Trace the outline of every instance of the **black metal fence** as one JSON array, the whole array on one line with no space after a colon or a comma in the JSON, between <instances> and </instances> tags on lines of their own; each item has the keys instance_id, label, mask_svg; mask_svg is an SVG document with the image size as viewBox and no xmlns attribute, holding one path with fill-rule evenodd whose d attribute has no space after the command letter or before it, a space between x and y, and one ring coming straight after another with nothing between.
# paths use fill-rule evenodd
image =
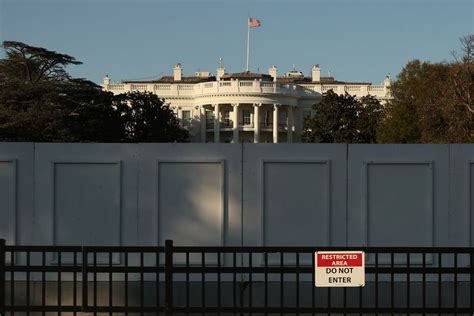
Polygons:
<instances>
[{"instance_id":1,"label":"black metal fence","mask_svg":"<svg viewBox=\"0 0 474 316\"><path fill-rule=\"evenodd\" d=\"M360 248L296 247L177 247L170 241L166 241L165 247L86 247L64 246L10 246L0 239L0 311L2 315L60 315L64 313L108 313L174 315L331 315L339 314L351 315L474 315L474 248L398 248L364 247ZM313 252L327 250L361 250L366 252L366 286L357 288L318 288L314 286L315 261Z\"/></svg>"}]
</instances>

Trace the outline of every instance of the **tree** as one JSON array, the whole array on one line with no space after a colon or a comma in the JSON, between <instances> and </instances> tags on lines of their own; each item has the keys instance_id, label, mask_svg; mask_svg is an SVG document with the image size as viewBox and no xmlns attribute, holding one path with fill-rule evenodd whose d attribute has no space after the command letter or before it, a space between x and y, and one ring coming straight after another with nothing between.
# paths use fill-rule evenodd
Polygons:
<instances>
[{"instance_id":1,"label":"tree","mask_svg":"<svg viewBox=\"0 0 474 316\"><path fill-rule=\"evenodd\" d=\"M77 65L82 64L73 57L45 49L31 46L20 42L6 41L2 45L6 52L6 58L0 60L0 141L9 141L76 142L81 141L118 141L122 138L119 126L119 118L111 106L111 94L102 91L101 87L88 80L71 78L65 69L69 65Z\"/></svg>"},{"instance_id":2,"label":"tree","mask_svg":"<svg viewBox=\"0 0 474 316\"><path fill-rule=\"evenodd\" d=\"M181 128L175 115L161 99L153 94L136 92L115 96L108 92L103 91L101 87L90 81L78 78L72 78L66 71L66 66L82 64L73 57L45 49L31 46L20 42L6 41L2 45L6 52L6 58L0 60L0 141L70 142L178 142L187 141L188 131Z\"/></svg>"},{"instance_id":3,"label":"tree","mask_svg":"<svg viewBox=\"0 0 474 316\"><path fill-rule=\"evenodd\" d=\"M113 101L113 106L119 114L121 118L121 127L124 131L125 141L130 142L187 142L189 136L188 131L180 126L179 121L170 107L166 104L156 95L150 92L143 92L130 92L114 96Z\"/></svg>"},{"instance_id":4,"label":"tree","mask_svg":"<svg viewBox=\"0 0 474 316\"><path fill-rule=\"evenodd\" d=\"M460 38L461 50L461 55L457 52L451 52L456 62L450 77L450 83L454 88L454 93L460 101L466 107L469 112L474 113L474 38L474 34L473 34Z\"/></svg>"},{"instance_id":5,"label":"tree","mask_svg":"<svg viewBox=\"0 0 474 316\"><path fill-rule=\"evenodd\" d=\"M472 62L474 37L470 35L461 39L462 49L462 58L457 57L453 62L433 63L416 60L409 62L402 70L392 87L393 100L387 105L384 117L378 129L378 143L474 143L474 116L472 98L474 94L474 66Z\"/></svg>"},{"instance_id":6,"label":"tree","mask_svg":"<svg viewBox=\"0 0 474 316\"><path fill-rule=\"evenodd\" d=\"M382 106L378 100L370 96L365 97L359 100L349 94L339 95L330 90L322 96L321 102L313 106L314 114L313 118L307 118L304 123L303 142L318 143L371 143L375 142L375 135L376 127L382 114Z\"/></svg>"},{"instance_id":7,"label":"tree","mask_svg":"<svg viewBox=\"0 0 474 316\"><path fill-rule=\"evenodd\" d=\"M362 97L359 101L360 104L357 119L357 128L358 134L357 143L375 143L377 134L377 128L383 116L384 112L384 108L380 101L373 96L369 95Z\"/></svg>"},{"instance_id":8,"label":"tree","mask_svg":"<svg viewBox=\"0 0 474 316\"><path fill-rule=\"evenodd\" d=\"M22 42L10 41L4 41L2 45L6 52L7 58L0 60L0 82L5 82L5 80L22 83L36 84L46 81L58 81L65 80L70 78L69 74L65 71L65 67L69 65L78 65L82 63L71 56L48 50L44 48L30 46Z\"/></svg>"},{"instance_id":9,"label":"tree","mask_svg":"<svg viewBox=\"0 0 474 316\"><path fill-rule=\"evenodd\" d=\"M420 131L418 124L418 114L414 105L410 103L395 103L390 101L386 105L384 111L384 115L377 129L377 143L419 143L421 138Z\"/></svg>"}]
</instances>

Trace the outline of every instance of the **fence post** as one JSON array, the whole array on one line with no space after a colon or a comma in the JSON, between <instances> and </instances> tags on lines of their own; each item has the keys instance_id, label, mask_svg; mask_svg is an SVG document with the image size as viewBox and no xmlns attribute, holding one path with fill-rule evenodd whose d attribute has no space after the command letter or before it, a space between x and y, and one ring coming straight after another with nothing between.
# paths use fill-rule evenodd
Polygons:
<instances>
[{"instance_id":1,"label":"fence post","mask_svg":"<svg viewBox=\"0 0 474 316\"><path fill-rule=\"evenodd\" d=\"M5 314L5 273L6 275L5 268L5 256L6 258L5 243L6 243L5 239L0 239L0 315L4 316ZM10 281L13 282L13 280Z\"/></svg>"},{"instance_id":2,"label":"fence post","mask_svg":"<svg viewBox=\"0 0 474 316\"><path fill-rule=\"evenodd\" d=\"M82 265L81 269L82 279L82 302L81 311L86 314L88 307L87 309L88 303L88 273L87 269L88 265L88 254L87 247L81 246L82 258Z\"/></svg>"},{"instance_id":3,"label":"fence post","mask_svg":"<svg viewBox=\"0 0 474 316\"><path fill-rule=\"evenodd\" d=\"M166 316L172 316L173 314L173 268L173 240L166 240L165 243L165 302Z\"/></svg>"},{"instance_id":4,"label":"fence post","mask_svg":"<svg viewBox=\"0 0 474 316\"><path fill-rule=\"evenodd\" d=\"M473 251L471 247L470 258L470 267L471 271L470 278L470 308L473 309L474 309L474 249Z\"/></svg>"}]
</instances>

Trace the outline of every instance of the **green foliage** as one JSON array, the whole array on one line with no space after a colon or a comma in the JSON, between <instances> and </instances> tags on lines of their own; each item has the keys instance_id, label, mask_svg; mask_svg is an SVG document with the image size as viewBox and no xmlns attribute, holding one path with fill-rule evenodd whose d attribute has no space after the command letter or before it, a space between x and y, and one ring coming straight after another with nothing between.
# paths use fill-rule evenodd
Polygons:
<instances>
[{"instance_id":1,"label":"green foliage","mask_svg":"<svg viewBox=\"0 0 474 316\"><path fill-rule=\"evenodd\" d=\"M394 102L389 102L385 107L385 114L384 118L380 123L377 129L377 143L419 143L421 138L421 133L418 124L418 115L415 107L409 103L404 103L394 104Z\"/></svg>"},{"instance_id":2,"label":"green foliage","mask_svg":"<svg viewBox=\"0 0 474 316\"><path fill-rule=\"evenodd\" d=\"M30 46L21 42L9 41L4 41L2 45L6 52L7 58L0 60L0 82L7 79L9 82L16 81L20 83L29 83L33 84L48 80L62 80L70 78L65 70L65 66L70 65L77 65L82 64L73 57L65 54L62 54L42 48Z\"/></svg>"},{"instance_id":3,"label":"green foliage","mask_svg":"<svg viewBox=\"0 0 474 316\"><path fill-rule=\"evenodd\" d=\"M150 92L140 93L142 92L131 92L114 96L113 100L113 104L120 116L122 128L125 132L125 141L130 142L187 142L189 135L186 129L181 128L180 124L173 111L156 95Z\"/></svg>"},{"instance_id":4,"label":"green foliage","mask_svg":"<svg viewBox=\"0 0 474 316\"><path fill-rule=\"evenodd\" d=\"M173 113L158 97L136 92L126 95L113 96L91 81L70 77L66 70L66 66L82 64L73 57L42 48L30 46L20 42L4 41L3 46L6 52L6 58L0 60L0 141L66 142L120 142L153 141L159 142L185 141L187 134L186 130L181 130ZM131 107L127 107L128 101Z\"/></svg>"},{"instance_id":5,"label":"green foliage","mask_svg":"<svg viewBox=\"0 0 474 316\"><path fill-rule=\"evenodd\" d=\"M358 137L357 140L358 143L375 143L377 136L377 128L384 114L384 107L376 97L369 95L363 97L358 101L359 105L358 107L357 124Z\"/></svg>"},{"instance_id":6,"label":"green foliage","mask_svg":"<svg viewBox=\"0 0 474 316\"><path fill-rule=\"evenodd\" d=\"M339 95L330 90L322 96L321 102L313 106L314 116L305 120L303 134L303 142L314 143L371 143L375 142L376 133L375 133L377 125L382 115L382 106L378 100L370 96L365 97L359 100L349 94Z\"/></svg>"}]
</instances>

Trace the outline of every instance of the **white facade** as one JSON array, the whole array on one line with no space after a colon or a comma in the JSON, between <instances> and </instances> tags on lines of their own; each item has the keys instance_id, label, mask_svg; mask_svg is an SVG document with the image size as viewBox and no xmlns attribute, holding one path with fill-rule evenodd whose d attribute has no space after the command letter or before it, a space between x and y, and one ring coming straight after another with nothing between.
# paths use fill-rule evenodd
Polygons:
<instances>
[{"instance_id":1,"label":"white facade","mask_svg":"<svg viewBox=\"0 0 474 316\"><path fill-rule=\"evenodd\" d=\"M372 95L383 101L390 98L390 75L387 76L382 85L374 85L370 83L338 81L331 77L321 77L319 65L313 66L310 77L305 77L301 72L292 71L279 78L276 66L269 69L269 75L247 72L231 74L226 74L223 67L217 68L217 75L213 76L208 72L197 72L195 76L184 77L181 65L177 64L173 70L173 76L165 76L158 80L146 81L123 81L113 83L107 75L104 79L103 89L117 94L132 91L147 91L155 93L161 97L173 108L184 127L189 128L191 142L234 142L271 142L275 143L284 142L300 142L304 116L311 115L312 105L320 102L322 93L332 90L340 94L348 93L360 97L367 95Z\"/></svg>"}]
</instances>

